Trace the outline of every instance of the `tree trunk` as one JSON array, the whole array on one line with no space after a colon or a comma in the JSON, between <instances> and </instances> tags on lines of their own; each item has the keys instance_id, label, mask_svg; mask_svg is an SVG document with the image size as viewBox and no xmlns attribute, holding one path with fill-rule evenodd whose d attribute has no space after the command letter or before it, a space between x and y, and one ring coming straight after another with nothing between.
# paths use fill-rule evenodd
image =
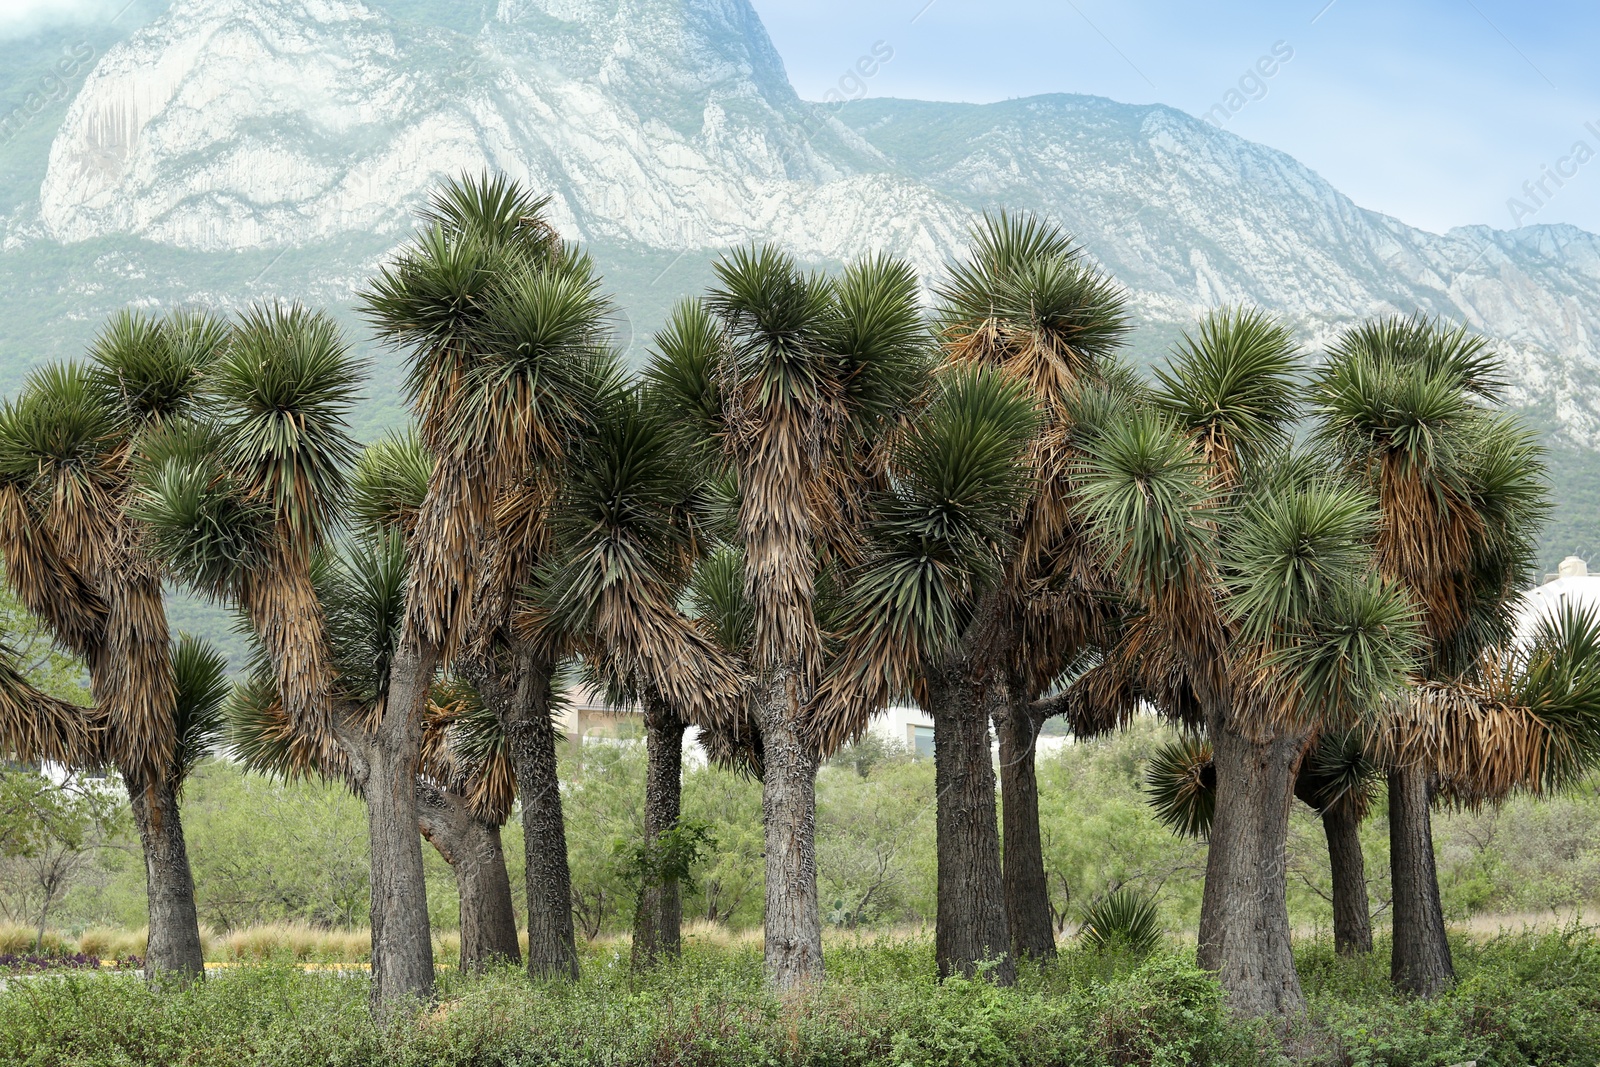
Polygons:
<instances>
[{"instance_id":1,"label":"tree trunk","mask_svg":"<svg viewBox=\"0 0 1600 1067\"><path fill-rule=\"evenodd\" d=\"M515 913L501 840L500 826L476 817L468 800L419 780L417 788L420 830L452 868L457 883L460 912L460 968L467 972L479 972L497 963L522 963Z\"/></svg>"},{"instance_id":2,"label":"tree trunk","mask_svg":"<svg viewBox=\"0 0 1600 1067\"><path fill-rule=\"evenodd\" d=\"M175 790L167 783L146 784L133 766L121 767L145 860L149 934L145 957L145 976L157 985L184 984L204 977L203 949L199 933L194 886Z\"/></svg>"},{"instance_id":3,"label":"tree trunk","mask_svg":"<svg viewBox=\"0 0 1600 1067\"><path fill-rule=\"evenodd\" d=\"M434 964L415 788L420 760L422 716L413 709L425 708L437 658L432 650L402 643L396 651L386 712L369 744L360 745L366 766L360 777L367 806L371 854L372 1000L375 1012L381 1015L407 1002L421 1003L433 998Z\"/></svg>"},{"instance_id":4,"label":"tree trunk","mask_svg":"<svg viewBox=\"0 0 1600 1067\"><path fill-rule=\"evenodd\" d=\"M1021 691L1010 691L1004 709L994 717L999 743L1002 825L1002 867L1005 909L1009 924L1010 943L1018 959L1052 960L1056 953L1040 831L1036 766L1036 739L1042 722L1031 710L1031 703Z\"/></svg>"},{"instance_id":5,"label":"tree trunk","mask_svg":"<svg viewBox=\"0 0 1600 1067\"><path fill-rule=\"evenodd\" d=\"M1373 947L1370 912L1360 834L1361 821L1347 803L1336 803L1321 814L1328 846L1332 881L1334 939L1337 953L1343 956L1371 953Z\"/></svg>"},{"instance_id":6,"label":"tree trunk","mask_svg":"<svg viewBox=\"0 0 1600 1067\"><path fill-rule=\"evenodd\" d=\"M790 668L776 671L756 709L763 747L763 819L765 854L765 963L770 978L780 990L796 988L822 977L823 962L815 851L816 809L815 782L820 759L800 728L798 717L798 672Z\"/></svg>"},{"instance_id":7,"label":"tree trunk","mask_svg":"<svg viewBox=\"0 0 1600 1067\"><path fill-rule=\"evenodd\" d=\"M681 814L682 752L685 724L671 707L656 697L645 702L645 717L648 759L645 802L645 835L647 846L654 848L677 824ZM681 888L676 877L646 871L641 883L634 921L632 963L635 971L651 967L660 956L678 956L681 946Z\"/></svg>"},{"instance_id":8,"label":"tree trunk","mask_svg":"<svg viewBox=\"0 0 1600 1067\"><path fill-rule=\"evenodd\" d=\"M1016 972L1005 908L989 725L991 714L1005 703L1004 688L973 676L965 659L928 675L929 710L935 726L937 892L936 955L941 976L977 974L982 963L989 978L1002 986L1015 984Z\"/></svg>"},{"instance_id":9,"label":"tree trunk","mask_svg":"<svg viewBox=\"0 0 1600 1067\"><path fill-rule=\"evenodd\" d=\"M516 778L524 834L526 894L528 905L528 968L531 977L576 980L579 973L572 905L573 901L564 820L557 767L556 732L552 716L551 669L528 650L519 649L513 654L511 675L498 678L498 708Z\"/></svg>"},{"instance_id":10,"label":"tree trunk","mask_svg":"<svg viewBox=\"0 0 1600 1067\"><path fill-rule=\"evenodd\" d=\"M1393 903L1393 951L1390 978L1401 991L1429 998L1445 990L1454 980L1453 962L1444 924L1431 831L1430 788L1426 766L1418 764L1389 771L1388 780Z\"/></svg>"},{"instance_id":11,"label":"tree trunk","mask_svg":"<svg viewBox=\"0 0 1600 1067\"><path fill-rule=\"evenodd\" d=\"M1306 1005L1294 966L1286 901L1288 821L1296 774L1306 744L1304 735L1280 736L1259 744L1226 727L1221 716L1212 715L1210 727L1216 770L1216 804L1203 897L1198 960L1201 967L1217 973L1231 1009L1240 1016L1286 1018L1303 1014Z\"/></svg>"}]
</instances>

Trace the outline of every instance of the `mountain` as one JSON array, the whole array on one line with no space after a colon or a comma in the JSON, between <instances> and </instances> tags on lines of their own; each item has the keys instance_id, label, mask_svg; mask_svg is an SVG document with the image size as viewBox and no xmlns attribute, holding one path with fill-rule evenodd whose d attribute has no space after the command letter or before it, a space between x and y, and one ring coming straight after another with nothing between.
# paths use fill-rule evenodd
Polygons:
<instances>
[{"instance_id":1,"label":"mountain","mask_svg":"<svg viewBox=\"0 0 1600 1067\"><path fill-rule=\"evenodd\" d=\"M0 386L10 388L37 359L75 354L110 309L201 302L227 307L272 297L300 298L347 311L361 282L409 231L412 211L443 176L500 169L549 194L562 232L588 243L620 299L619 337L636 355L674 300L703 286L717 252L737 243L775 239L808 261L829 266L879 248L907 256L932 282L982 210L1033 209L1063 222L1127 286L1140 323L1137 355L1151 361L1207 306L1250 301L1291 316L1313 348L1357 317L1418 309L1463 320L1492 337L1508 362L1512 396L1549 436L1560 473L1562 508L1546 555L1600 547L1596 334L1600 334L1600 238L1564 225L1428 233L1358 206L1296 160L1170 109L1065 94L981 105L870 99L829 107L800 100L747 0L506 0L447 4L414 0L146 0L141 23L99 45L62 34L31 46L35 57L82 45L95 55L75 86L0 151ZM391 357L374 351L375 387L358 429L370 434L401 419Z\"/></svg>"}]
</instances>

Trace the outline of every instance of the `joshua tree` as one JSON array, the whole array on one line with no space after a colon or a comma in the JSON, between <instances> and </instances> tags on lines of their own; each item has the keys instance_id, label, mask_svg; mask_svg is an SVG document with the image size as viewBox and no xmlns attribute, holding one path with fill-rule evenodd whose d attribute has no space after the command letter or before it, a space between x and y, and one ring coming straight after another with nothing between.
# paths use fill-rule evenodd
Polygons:
<instances>
[{"instance_id":1,"label":"joshua tree","mask_svg":"<svg viewBox=\"0 0 1600 1067\"><path fill-rule=\"evenodd\" d=\"M537 645L575 649L616 700L636 700L644 710L648 756L645 805L645 857L663 857L678 839L683 736L688 723L711 729L729 728L742 716L742 684L727 653L678 610L678 601L702 545L693 511L699 476L659 407L645 405L634 391L621 391L606 400L589 433L576 445L548 518L550 550L537 571L530 599ZM649 965L661 954L677 954L682 911L674 863L644 862L632 953L636 968Z\"/></svg>"},{"instance_id":2,"label":"joshua tree","mask_svg":"<svg viewBox=\"0 0 1600 1067\"><path fill-rule=\"evenodd\" d=\"M815 775L823 751L813 727L813 698L826 658L818 611L819 574L852 561L853 524L862 483L872 478L874 451L920 387L928 340L917 305L915 275L904 263L882 258L853 265L835 280L803 274L789 257L771 248L737 250L716 266L718 282L700 310L681 316L679 342L664 351L648 373L657 396L691 428L717 436L723 467L736 489L737 536L748 620L749 710L760 735L766 848L766 967L777 986L787 989L820 975L822 963L815 862Z\"/></svg>"},{"instance_id":3,"label":"joshua tree","mask_svg":"<svg viewBox=\"0 0 1600 1067\"><path fill-rule=\"evenodd\" d=\"M114 318L96 339L88 365L51 366L32 375L18 399L0 411L0 547L9 581L26 607L45 623L59 646L86 661L101 732L91 763L112 762L124 780L145 855L150 929L146 968L151 977L200 977L204 970L194 894L179 810L179 792L194 750L204 747L203 732L185 732L185 716L197 731L208 721L192 693L180 700L162 592L163 566L150 551L150 535L135 510L135 470L161 451L171 424L183 421L197 402L202 379L229 342L228 324L203 314L175 314L159 321L129 313ZM198 646L189 645L184 667L199 667Z\"/></svg>"},{"instance_id":4,"label":"joshua tree","mask_svg":"<svg viewBox=\"0 0 1600 1067\"><path fill-rule=\"evenodd\" d=\"M422 443L436 460L412 529L406 610L381 729L396 765L413 769L435 671L451 663L501 720L521 802L526 855L530 973L577 976L564 824L557 781L551 681L560 653L517 634L513 621L521 596L545 550L544 506L554 494L567 453L593 420L595 404L616 382L614 355L607 346L609 306L589 259L560 241L541 213L545 203L503 178L453 181L432 199L416 239L371 283L364 310L384 338L404 349L411 363L406 385ZM418 988L431 985L431 966L417 972Z\"/></svg>"},{"instance_id":5,"label":"joshua tree","mask_svg":"<svg viewBox=\"0 0 1600 1067\"><path fill-rule=\"evenodd\" d=\"M331 320L320 314L277 306L249 311L236 325L229 349L207 372L205 417L172 426L145 466L136 514L149 526L158 556L197 592L237 606L258 639L286 720L296 735L322 747L318 760L343 759L367 804L372 852L373 1004L425 993L431 988L431 950L414 797L416 762L402 763L404 779L393 778L398 740L363 717L369 709L346 698L329 642L329 618L315 585L314 569L343 513L347 467L356 454L344 421L360 373Z\"/></svg>"},{"instance_id":6,"label":"joshua tree","mask_svg":"<svg viewBox=\"0 0 1600 1067\"><path fill-rule=\"evenodd\" d=\"M1087 442L1079 483L1095 534L1119 568L1134 611L1111 658L1134 666L1141 685L1173 715L1202 718L1215 755L1216 797L1200 929L1200 963L1218 973L1233 1008L1246 1016L1294 1015L1304 1004L1291 957L1285 874L1287 815L1295 777L1313 735L1353 724L1358 713L1404 685L1416 638L1405 591L1371 576L1379 515L1365 489L1324 475L1290 448L1288 429L1296 416L1296 350L1288 331L1259 313L1223 311L1210 316L1159 376L1154 404L1107 421Z\"/></svg>"},{"instance_id":7,"label":"joshua tree","mask_svg":"<svg viewBox=\"0 0 1600 1067\"><path fill-rule=\"evenodd\" d=\"M1022 385L1036 412L1028 456L1032 477L1025 504L1015 514L1004 542L1002 565L973 607L963 636L922 664L940 778L938 953L942 972L970 972L981 959L1015 953L1041 959L1054 954L1054 942L1038 827L1035 743L1042 721L1035 700L1097 635L1107 620L1112 582L1097 547L1084 535L1082 514L1071 485L1077 407L1085 391L1124 377L1114 358L1129 328L1122 292L1066 235L1028 215L988 217L974 233L972 252L938 291L937 321L947 363L991 367ZM988 723L998 731L1005 834L1003 869L996 831ZM1003 981L1012 973L1010 962L992 972Z\"/></svg>"},{"instance_id":8,"label":"joshua tree","mask_svg":"<svg viewBox=\"0 0 1600 1067\"><path fill-rule=\"evenodd\" d=\"M1375 321L1348 330L1330 350L1328 364L1316 381L1318 439L1335 462L1374 492L1381 508L1376 561L1382 573L1405 588L1413 599L1425 642L1421 678L1446 685L1472 668L1486 649L1506 641L1518 588L1531 570L1536 535L1547 509L1540 451L1517 420L1487 409L1499 397L1498 365L1482 340L1459 328L1415 317ZM1383 737L1387 762L1394 906L1393 981L1404 990L1426 996L1437 992L1454 979L1433 854L1429 808L1442 769L1431 758L1429 738Z\"/></svg>"},{"instance_id":9,"label":"joshua tree","mask_svg":"<svg viewBox=\"0 0 1600 1067\"><path fill-rule=\"evenodd\" d=\"M439 688L424 727L423 753L415 785L420 831L454 870L460 903L461 967L476 971L497 960L520 962L521 954L500 832L512 809L514 788L499 725L468 687L456 685ZM313 563L312 584L329 624L329 651L337 677L334 694L345 712L337 733L358 738L378 716L402 611L406 577L405 535L398 527L369 528L337 555L320 555ZM297 728L284 712L270 665L259 653L250 677L236 689L227 713L230 746L247 769L287 778L314 775L347 783L360 794L366 787L337 736L315 736ZM416 447L412 441L386 441L369 449L358 466L356 499L370 506L376 492L372 477Z\"/></svg>"}]
</instances>

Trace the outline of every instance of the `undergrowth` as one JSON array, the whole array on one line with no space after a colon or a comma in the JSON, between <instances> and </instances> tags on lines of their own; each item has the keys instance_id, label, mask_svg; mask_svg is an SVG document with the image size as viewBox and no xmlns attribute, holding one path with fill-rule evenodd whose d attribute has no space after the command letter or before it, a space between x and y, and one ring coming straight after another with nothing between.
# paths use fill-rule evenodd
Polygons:
<instances>
[{"instance_id":1,"label":"undergrowth","mask_svg":"<svg viewBox=\"0 0 1600 1067\"><path fill-rule=\"evenodd\" d=\"M997 989L982 979L937 981L930 944L925 939L838 945L829 951L827 980L801 994L778 997L763 984L759 946L690 946L684 957L643 978L630 973L625 949L589 951L578 984L536 984L509 968L479 978L441 971L438 1000L380 1026L369 1017L365 977L303 971L287 958L230 970L186 991L159 993L130 975L89 974L10 981L0 995L0 1063L42 1067L244 1067L425 1067L591 1067L853 1067L1016 1067L1125 1065L1261 1067L1286 1063L1443 1067L1476 1059L1479 1067L1595 1065L1600 1047L1600 943L1591 931L1574 928L1560 933L1516 935L1456 946L1460 986L1433 1002L1397 998L1387 987L1385 948L1364 960L1341 960L1323 943L1302 945L1299 961L1310 1007L1308 1017L1286 1034L1228 1018L1217 984L1182 955L1162 952L1146 958L1069 949L1051 967L1024 966L1017 989Z\"/></svg>"}]
</instances>

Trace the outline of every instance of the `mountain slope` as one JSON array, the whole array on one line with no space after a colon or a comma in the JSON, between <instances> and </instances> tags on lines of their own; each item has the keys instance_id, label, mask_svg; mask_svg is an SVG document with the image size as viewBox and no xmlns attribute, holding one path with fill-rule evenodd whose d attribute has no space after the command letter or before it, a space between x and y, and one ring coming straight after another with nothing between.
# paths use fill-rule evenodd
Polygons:
<instances>
[{"instance_id":1,"label":"mountain slope","mask_svg":"<svg viewBox=\"0 0 1600 1067\"><path fill-rule=\"evenodd\" d=\"M718 250L743 242L775 239L811 263L836 263L879 248L907 256L932 280L980 210L1034 209L1064 222L1128 287L1141 324L1138 355L1152 360L1205 306L1250 301L1290 315L1313 347L1356 317L1418 309L1462 319L1494 337L1509 363L1515 401L1529 409L1575 471L1600 443L1595 337L1600 328L1600 238L1565 226L1427 233L1359 207L1297 161L1170 109L1078 96L1049 96L985 106L869 99L830 109L800 101L747 0L371 0L177 0L121 40L95 46L97 59L46 139L37 128L0 146L0 175L35 176L0 225L0 388L38 359L76 354L106 312L131 302L153 307L202 302L227 308L276 296L330 305L362 336L349 310L356 287L409 230L411 213L438 179L465 171L500 169L549 194L562 231L591 245L622 305L618 333L637 348L679 295L701 288ZM391 357L375 351L373 398L361 415L364 434L401 419ZM1574 488L1562 529L1571 550L1592 536L1594 492Z\"/></svg>"}]
</instances>

